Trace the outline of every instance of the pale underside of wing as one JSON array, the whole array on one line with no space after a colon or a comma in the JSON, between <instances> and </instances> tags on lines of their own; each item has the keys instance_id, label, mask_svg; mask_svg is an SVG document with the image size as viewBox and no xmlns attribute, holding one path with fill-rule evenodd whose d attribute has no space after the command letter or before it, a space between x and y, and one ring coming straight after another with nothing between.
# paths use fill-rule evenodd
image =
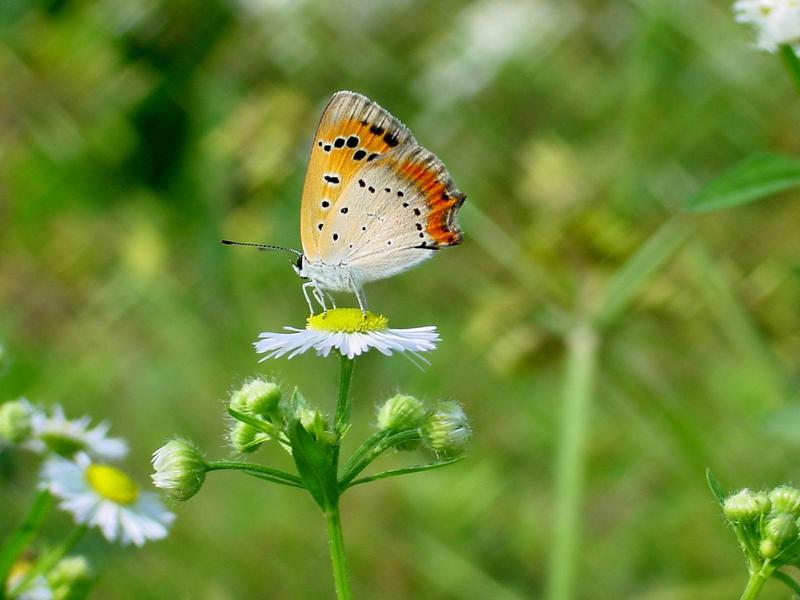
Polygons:
<instances>
[{"instance_id":1,"label":"pale underside of wing","mask_svg":"<svg viewBox=\"0 0 800 600\"><path fill-rule=\"evenodd\" d=\"M429 258L439 248L460 243L462 238L454 217L465 196L456 189L444 165L431 153L418 145L409 143L393 150L361 169L342 192L338 201L322 223L318 244L320 261L327 265L344 267L349 270L356 286L402 272Z\"/></svg>"}]
</instances>

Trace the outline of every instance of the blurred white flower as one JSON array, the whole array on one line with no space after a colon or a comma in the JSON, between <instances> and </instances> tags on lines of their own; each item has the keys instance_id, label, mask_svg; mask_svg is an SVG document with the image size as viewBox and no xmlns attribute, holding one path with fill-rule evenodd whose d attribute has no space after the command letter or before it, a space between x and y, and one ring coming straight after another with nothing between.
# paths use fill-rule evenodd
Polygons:
<instances>
[{"instance_id":1,"label":"blurred white flower","mask_svg":"<svg viewBox=\"0 0 800 600\"><path fill-rule=\"evenodd\" d=\"M61 406L56 404L49 415L42 411L35 411L31 417L31 440L26 444L30 449L42 453L50 451L69 458L79 452L83 452L96 459L103 460L114 460L124 457L127 453L127 444L123 439L106 436L109 429L108 423L102 422L90 428L91 419L88 415L77 419L67 419Z\"/></svg>"},{"instance_id":2,"label":"blurred white flower","mask_svg":"<svg viewBox=\"0 0 800 600\"><path fill-rule=\"evenodd\" d=\"M142 492L136 483L122 470L106 464L92 463L85 454L78 454L74 461L52 456L42 467L40 488L47 489L60 500L59 507L72 514L77 523L99 528L108 541L119 541L124 545L131 543L141 547L146 541L164 538L174 518L154 493Z\"/></svg>"},{"instance_id":3,"label":"blurred white flower","mask_svg":"<svg viewBox=\"0 0 800 600\"><path fill-rule=\"evenodd\" d=\"M13 598L20 600L53 600L53 594L44 576L37 576L20 591L15 590L23 580L33 566L31 562L25 559L16 561L12 566L11 570L5 583L7 592L14 591Z\"/></svg>"},{"instance_id":4,"label":"blurred white flower","mask_svg":"<svg viewBox=\"0 0 800 600\"><path fill-rule=\"evenodd\" d=\"M800 52L800 0L739 0L734 3L733 9L737 22L753 25L756 35L758 47L770 52L775 52L782 45L786 44L792 46L796 52Z\"/></svg>"},{"instance_id":5,"label":"blurred white flower","mask_svg":"<svg viewBox=\"0 0 800 600\"><path fill-rule=\"evenodd\" d=\"M400 329L391 329L387 327L388 321L385 317L371 313L364 316L359 309L351 308L331 309L323 314L313 315L308 319L306 329L287 327L283 328L290 333L262 332L254 345L257 352L266 355L261 361L271 358L277 358L287 354L290 359L311 349L321 356L328 356L333 349L351 359L373 348L387 356L395 352L409 352L424 361L419 353L434 350L440 338L435 326Z\"/></svg>"}]
</instances>

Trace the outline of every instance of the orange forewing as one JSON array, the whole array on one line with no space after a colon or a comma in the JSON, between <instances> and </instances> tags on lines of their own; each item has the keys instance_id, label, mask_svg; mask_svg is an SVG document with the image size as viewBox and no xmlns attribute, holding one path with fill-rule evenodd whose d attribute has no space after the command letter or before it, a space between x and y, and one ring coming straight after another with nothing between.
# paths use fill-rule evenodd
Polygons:
<instances>
[{"instance_id":1,"label":"orange forewing","mask_svg":"<svg viewBox=\"0 0 800 600\"><path fill-rule=\"evenodd\" d=\"M319 256L317 241L321 228L328 214L332 212L342 192L361 169L394 148L412 138L404 126L376 104L362 96L351 92L340 92L335 94L324 111L313 142L303 192L301 207L301 238L304 254L312 259Z\"/></svg>"}]
</instances>

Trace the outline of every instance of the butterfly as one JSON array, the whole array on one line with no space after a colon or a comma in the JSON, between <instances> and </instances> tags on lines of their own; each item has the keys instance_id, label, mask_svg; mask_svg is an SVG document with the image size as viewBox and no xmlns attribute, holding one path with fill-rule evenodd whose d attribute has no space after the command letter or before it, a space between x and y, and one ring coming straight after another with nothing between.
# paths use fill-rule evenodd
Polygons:
<instances>
[{"instance_id":1,"label":"butterfly","mask_svg":"<svg viewBox=\"0 0 800 600\"><path fill-rule=\"evenodd\" d=\"M401 273L428 259L439 249L460 244L464 237L456 221L458 210L467 197L455 187L446 167L435 155L418 144L407 127L378 104L355 92L339 91L333 95L323 112L313 141L302 196L300 222L302 252L264 244L250 244L223 240L223 243L294 252L298 257L293 266L299 276L307 281L301 286L310 312L315 313L308 291L327 312L326 295L335 308L330 292L353 292L362 312L366 314L365 284Z\"/></svg>"}]
</instances>

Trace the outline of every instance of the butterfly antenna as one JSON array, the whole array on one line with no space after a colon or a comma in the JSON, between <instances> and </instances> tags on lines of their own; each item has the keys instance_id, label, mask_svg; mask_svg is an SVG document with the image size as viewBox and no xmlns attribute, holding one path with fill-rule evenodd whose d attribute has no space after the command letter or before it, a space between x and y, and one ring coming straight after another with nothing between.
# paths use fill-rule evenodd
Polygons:
<instances>
[{"instance_id":1,"label":"butterfly antenna","mask_svg":"<svg viewBox=\"0 0 800 600\"><path fill-rule=\"evenodd\" d=\"M251 243L234 241L223 239L220 243L227 245L254 247L261 251L282 251L291 253L300 256L302 253L294 249L273 245L257 243Z\"/></svg>"}]
</instances>

